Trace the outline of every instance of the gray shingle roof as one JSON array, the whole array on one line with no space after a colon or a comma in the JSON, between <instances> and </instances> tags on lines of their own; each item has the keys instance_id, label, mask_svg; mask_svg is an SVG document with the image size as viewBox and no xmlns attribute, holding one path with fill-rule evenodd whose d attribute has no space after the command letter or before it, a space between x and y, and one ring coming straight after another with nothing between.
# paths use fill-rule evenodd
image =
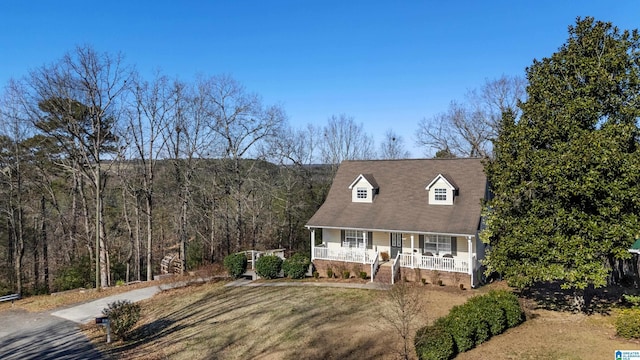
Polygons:
<instances>
[{"instance_id":1,"label":"gray shingle roof","mask_svg":"<svg viewBox=\"0 0 640 360\"><path fill-rule=\"evenodd\" d=\"M460 234L475 234L478 228L481 212L481 202L486 192L486 179L480 159L409 159L397 160L344 161L339 167L325 202L305 226L317 228L346 228L388 231ZM438 174L444 174L459 190L453 205L429 205L426 187ZM379 193L374 199L373 203L352 203L349 185L361 174L371 174L379 187Z\"/></svg>"}]
</instances>

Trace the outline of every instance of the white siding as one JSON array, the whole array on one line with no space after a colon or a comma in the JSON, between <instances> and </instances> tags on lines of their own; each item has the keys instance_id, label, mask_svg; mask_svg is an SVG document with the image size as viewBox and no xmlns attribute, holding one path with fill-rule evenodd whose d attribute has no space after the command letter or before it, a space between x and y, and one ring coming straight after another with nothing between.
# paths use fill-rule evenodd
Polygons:
<instances>
[{"instance_id":1,"label":"white siding","mask_svg":"<svg viewBox=\"0 0 640 360\"><path fill-rule=\"evenodd\" d=\"M454 189L441 177L429 188L428 200L430 205L453 205L454 199ZM435 199L435 189L446 189L446 201L438 200Z\"/></svg>"},{"instance_id":2,"label":"white siding","mask_svg":"<svg viewBox=\"0 0 640 360\"><path fill-rule=\"evenodd\" d=\"M373 188L371 184L362 176L359 181L352 187L352 202L371 203L373 199ZM366 189L367 194L366 198L362 199L357 197L358 188L362 188Z\"/></svg>"},{"instance_id":3,"label":"white siding","mask_svg":"<svg viewBox=\"0 0 640 360\"><path fill-rule=\"evenodd\" d=\"M322 233L323 243L327 245L328 248L332 248L336 249L341 247L341 233L339 229L327 229L323 228Z\"/></svg>"},{"instance_id":4,"label":"white siding","mask_svg":"<svg viewBox=\"0 0 640 360\"><path fill-rule=\"evenodd\" d=\"M389 253L390 251L390 246L389 233L385 232L374 232L373 235L373 247L378 253L385 252Z\"/></svg>"}]
</instances>

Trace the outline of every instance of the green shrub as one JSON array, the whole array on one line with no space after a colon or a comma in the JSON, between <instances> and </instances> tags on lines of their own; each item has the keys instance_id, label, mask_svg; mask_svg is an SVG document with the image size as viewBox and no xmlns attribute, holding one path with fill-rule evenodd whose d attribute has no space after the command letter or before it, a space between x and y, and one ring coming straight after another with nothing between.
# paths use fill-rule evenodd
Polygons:
<instances>
[{"instance_id":1,"label":"green shrub","mask_svg":"<svg viewBox=\"0 0 640 360\"><path fill-rule=\"evenodd\" d=\"M364 280L365 278L366 280L368 276L366 271L360 271L359 274L360 278Z\"/></svg>"},{"instance_id":2,"label":"green shrub","mask_svg":"<svg viewBox=\"0 0 640 360\"><path fill-rule=\"evenodd\" d=\"M524 311L522 309L516 295L506 290L495 290L489 292L486 296L494 302L498 304L504 310L506 318L506 322L507 328L511 328L516 326L522 323L525 319Z\"/></svg>"},{"instance_id":3,"label":"green shrub","mask_svg":"<svg viewBox=\"0 0 640 360\"><path fill-rule=\"evenodd\" d=\"M486 295L473 297L464 304L453 307L447 316L437 319L433 326L420 329L416 334L415 344L417 353L420 359L448 359L455 354L467 351L488 340L491 336L501 334L510 324L510 327L516 326L524 321L524 313L521 308L517 297L508 291L500 290L490 292ZM452 355L448 355L449 351L446 344L448 335L452 340L454 345ZM636 323L640 324L640 316L639 314ZM640 325L638 325L638 333L640 337Z\"/></svg>"},{"instance_id":4,"label":"green shrub","mask_svg":"<svg viewBox=\"0 0 640 360\"><path fill-rule=\"evenodd\" d=\"M456 347L459 352L464 352L473 348L476 342L476 334L477 330L475 326L469 326L464 307L461 305L454 306L448 316L441 318L436 321L436 324L444 326L447 331L451 334L455 343Z\"/></svg>"},{"instance_id":5,"label":"green shrub","mask_svg":"<svg viewBox=\"0 0 640 360\"><path fill-rule=\"evenodd\" d=\"M282 269L285 275L293 279L300 279L304 278L309 267L310 261L307 257L300 253L297 253L292 256L284 260L282 264Z\"/></svg>"},{"instance_id":6,"label":"green shrub","mask_svg":"<svg viewBox=\"0 0 640 360\"><path fill-rule=\"evenodd\" d=\"M344 279L349 279L350 277L350 272L348 270L344 270L342 273L343 280Z\"/></svg>"},{"instance_id":7,"label":"green shrub","mask_svg":"<svg viewBox=\"0 0 640 360\"><path fill-rule=\"evenodd\" d=\"M267 279L272 279L278 277L282 267L283 260L279 257L275 255L266 255L262 256L256 260L256 274L261 277Z\"/></svg>"},{"instance_id":8,"label":"green shrub","mask_svg":"<svg viewBox=\"0 0 640 360\"><path fill-rule=\"evenodd\" d=\"M640 308L640 296L624 294L623 297L626 303L630 304L632 308Z\"/></svg>"},{"instance_id":9,"label":"green shrub","mask_svg":"<svg viewBox=\"0 0 640 360\"><path fill-rule=\"evenodd\" d=\"M489 296L476 296L468 300L467 304L471 305L475 307L475 314L488 323L491 336L498 335L505 331L507 322L505 312L500 305Z\"/></svg>"},{"instance_id":10,"label":"green shrub","mask_svg":"<svg viewBox=\"0 0 640 360\"><path fill-rule=\"evenodd\" d=\"M320 275L318 271L313 271L313 277L316 279L318 279Z\"/></svg>"},{"instance_id":11,"label":"green shrub","mask_svg":"<svg viewBox=\"0 0 640 360\"><path fill-rule=\"evenodd\" d=\"M476 329L475 338L475 346L479 345L487 341L491 336L490 326L486 319L482 315L482 310L477 307L470 304L466 304L467 310L465 314L466 316L465 318L467 326L473 327Z\"/></svg>"},{"instance_id":12,"label":"green shrub","mask_svg":"<svg viewBox=\"0 0 640 360\"><path fill-rule=\"evenodd\" d=\"M417 331L414 341L416 352L420 360L446 360L451 359L457 355L454 341L452 336L441 323L421 328Z\"/></svg>"},{"instance_id":13,"label":"green shrub","mask_svg":"<svg viewBox=\"0 0 640 360\"><path fill-rule=\"evenodd\" d=\"M140 313L141 309L139 304L133 303L128 300L121 300L108 304L107 308L103 309L102 313L109 318L111 330L113 334L121 339L125 340L129 332L140 318Z\"/></svg>"},{"instance_id":14,"label":"green shrub","mask_svg":"<svg viewBox=\"0 0 640 360\"><path fill-rule=\"evenodd\" d=\"M627 339L636 338L640 338L640 309L626 309L619 312L615 324L617 335Z\"/></svg>"},{"instance_id":15,"label":"green shrub","mask_svg":"<svg viewBox=\"0 0 640 360\"><path fill-rule=\"evenodd\" d=\"M229 274L232 278L238 278L245 273L247 266L247 259L245 253L238 253L234 254L231 254L225 257L223 261L223 265Z\"/></svg>"}]
</instances>

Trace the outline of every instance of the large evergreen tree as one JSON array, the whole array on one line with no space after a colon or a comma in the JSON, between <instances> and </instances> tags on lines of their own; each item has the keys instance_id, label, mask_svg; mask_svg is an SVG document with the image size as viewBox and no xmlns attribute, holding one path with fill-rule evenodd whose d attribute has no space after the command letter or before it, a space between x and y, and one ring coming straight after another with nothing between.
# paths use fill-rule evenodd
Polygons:
<instances>
[{"instance_id":1,"label":"large evergreen tree","mask_svg":"<svg viewBox=\"0 0 640 360\"><path fill-rule=\"evenodd\" d=\"M590 287L606 286L614 260L629 258L628 249L640 230L640 157L638 121L640 117L640 38L637 31L621 31L610 23L578 18L576 25L569 27L569 39L550 57L535 61L527 70L527 101L519 105L523 113L519 121L510 113L504 113L500 134L494 145L495 159L486 162L486 172L495 196L487 203L486 229L482 234L483 240L490 245L487 258L488 271L499 272L514 285L522 287L539 282L560 281L564 288L577 290L576 294Z\"/></svg>"}]
</instances>

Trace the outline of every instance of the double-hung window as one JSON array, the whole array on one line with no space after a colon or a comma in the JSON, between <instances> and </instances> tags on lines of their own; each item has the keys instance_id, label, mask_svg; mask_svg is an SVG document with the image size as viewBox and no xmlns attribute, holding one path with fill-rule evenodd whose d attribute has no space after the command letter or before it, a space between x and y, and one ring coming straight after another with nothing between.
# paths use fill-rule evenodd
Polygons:
<instances>
[{"instance_id":1,"label":"double-hung window","mask_svg":"<svg viewBox=\"0 0 640 360\"><path fill-rule=\"evenodd\" d=\"M447 193L446 195L447 189L443 188L435 188L434 191L434 199L437 201L446 201L447 199Z\"/></svg>"},{"instance_id":2,"label":"double-hung window","mask_svg":"<svg viewBox=\"0 0 640 360\"><path fill-rule=\"evenodd\" d=\"M437 235L430 235L425 238L424 249L425 252L430 252L436 254L442 255L447 254L451 254L452 249L451 248L451 236Z\"/></svg>"},{"instance_id":3,"label":"double-hung window","mask_svg":"<svg viewBox=\"0 0 640 360\"><path fill-rule=\"evenodd\" d=\"M362 231L352 230L345 230L345 237L343 243L343 247L349 247L366 248L366 242Z\"/></svg>"}]
</instances>

